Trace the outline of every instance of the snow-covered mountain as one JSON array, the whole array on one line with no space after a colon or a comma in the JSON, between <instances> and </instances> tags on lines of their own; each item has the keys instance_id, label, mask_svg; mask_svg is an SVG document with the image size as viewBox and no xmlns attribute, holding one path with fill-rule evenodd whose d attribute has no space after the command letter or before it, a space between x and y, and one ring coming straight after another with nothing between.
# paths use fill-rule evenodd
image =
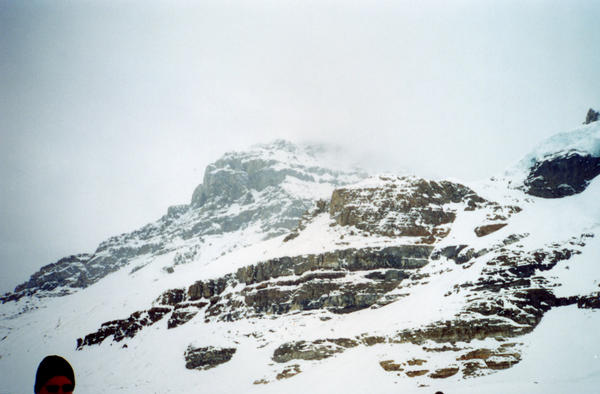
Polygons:
<instances>
[{"instance_id":1,"label":"snow-covered mountain","mask_svg":"<svg viewBox=\"0 0 600 394\"><path fill-rule=\"evenodd\" d=\"M244 152L230 153L208 167L188 206L171 207L163 218L136 231L111 238L92 253L70 256L42 269L1 299L0 366L0 393L28 392L37 363L48 353L62 354L74 363L80 392L217 392L298 393L308 390L318 393L460 392L595 393L600 382L600 177L600 122L591 122L575 130L552 137L501 176L470 184L397 175L365 175L360 172L335 169L335 161L323 164L326 151L279 141Z\"/></svg>"}]
</instances>

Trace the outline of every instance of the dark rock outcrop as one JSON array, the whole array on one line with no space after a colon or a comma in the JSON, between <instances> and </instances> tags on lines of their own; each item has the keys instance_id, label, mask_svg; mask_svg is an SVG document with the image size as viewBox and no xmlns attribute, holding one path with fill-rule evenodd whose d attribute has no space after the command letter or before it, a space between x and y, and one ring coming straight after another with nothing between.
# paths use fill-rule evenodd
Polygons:
<instances>
[{"instance_id":1,"label":"dark rock outcrop","mask_svg":"<svg viewBox=\"0 0 600 394\"><path fill-rule=\"evenodd\" d=\"M459 319L439 322L427 326L423 328L404 330L400 332L394 337L394 341L402 343L407 342L417 344L422 344L428 341L444 343L469 342L476 339L496 338L501 340L518 336L531 332L534 327L520 326L509 323L504 320L496 318L479 318L472 321L467 321Z\"/></svg>"},{"instance_id":2,"label":"dark rock outcrop","mask_svg":"<svg viewBox=\"0 0 600 394\"><path fill-rule=\"evenodd\" d=\"M505 343L494 349L488 349L486 348L473 350L456 358L456 360L462 362L463 377L467 378L485 375L497 370L506 369L511 367L521 361L521 354L516 343Z\"/></svg>"},{"instance_id":3,"label":"dark rock outcrop","mask_svg":"<svg viewBox=\"0 0 600 394\"><path fill-rule=\"evenodd\" d=\"M226 276L215 280L199 281L192 285L188 289L188 299L191 301L202 299L202 298L209 299L220 294L224 291L231 280L231 275L226 275Z\"/></svg>"},{"instance_id":4,"label":"dark rock outcrop","mask_svg":"<svg viewBox=\"0 0 600 394\"><path fill-rule=\"evenodd\" d=\"M600 157L594 157L590 155L586 155L576 152L570 152L563 155L549 158L535 163L524 183L526 192L531 195L546 198L560 198L583 192L591 180L600 174Z\"/></svg>"},{"instance_id":5,"label":"dark rock outcrop","mask_svg":"<svg viewBox=\"0 0 600 394\"><path fill-rule=\"evenodd\" d=\"M579 308L591 309L600 309L600 292L596 292L588 296L582 297L581 296L577 302L577 304Z\"/></svg>"},{"instance_id":6,"label":"dark rock outcrop","mask_svg":"<svg viewBox=\"0 0 600 394\"><path fill-rule=\"evenodd\" d=\"M429 375L429 377L436 379L440 379L447 378L454 375L459 372L459 368L457 367L448 367L450 368L445 368L439 369Z\"/></svg>"},{"instance_id":7,"label":"dark rock outcrop","mask_svg":"<svg viewBox=\"0 0 600 394\"><path fill-rule=\"evenodd\" d=\"M237 349L233 348L223 348L209 347L195 348L189 345L184 355L186 363L185 366L188 369L207 370L230 361Z\"/></svg>"},{"instance_id":8,"label":"dark rock outcrop","mask_svg":"<svg viewBox=\"0 0 600 394\"><path fill-rule=\"evenodd\" d=\"M434 260L438 260L442 255L448 259L453 260L457 264L463 264L468 262L473 259L484 255L489 252L487 249L476 250L468 245L453 245L444 247L433 252L431 258Z\"/></svg>"},{"instance_id":9,"label":"dark rock outcrop","mask_svg":"<svg viewBox=\"0 0 600 394\"><path fill-rule=\"evenodd\" d=\"M476 227L474 231L475 233L478 237L482 237L490 234L499 230L507 225L507 223L494 223L496 224L492 224L480 226Z\"/></svg>"},{"instance_id":10,"label":"dark rock outcrop","mask_svg":"<svg viewBox=\"0 0 600 394\"><path fill-rule=\"evenodd\" d=\"M208 302L182 302L176 305L167 323L167 328L170 329L177 327L184 324L188 322L198 314L202 309L208 305Z\"/></svg>"},{"instance_id":11,"label":"dark rock outcrop","mask_svg":"<svg viewBox=\"0 0 600 394\"><path fill-rule=\"evenodd\" d=\"M162 305L174 306L184 301L186 297L185 293L185 289L174 289L168 290L161 295L155 302Z\"/></svg>"},{"instance_id":12,"label":"dark rock outcrop","mask_svg":"<svg viewBox=\"0 0 600 394\"><path fill-rule=\"evenodd\" d=\"M406 371L406 375L409 377L416 377L424 375L428 373L430 371L426 369L422 369L420 370L416 370Z\"/></svg>"},{"instance_id":13,"label":"dark rock outcrop","mask_svg":"<svg viewBox=\"0 0 600 394\"><path fill-rule=\"evenodd\" d=\"M87 335L83 338L77 339L77 350L83 349L83 347L102 343L108 337L112 336L114 342L119 342L126 338L132 338L144 327L150 326L163 318L168 313L173 309L166 307L155 307L145 311L139 311L132 314L126 319L110 321L102 324L100 329L97 332Z\"/></svg>"},{"instance_id":14,"label":"dark rock outcrop","mask_svg":"<svg viewBox=\"0 0 600 394\"><path fill-rule=\"evenodd\" d=\"M317 340L312 342L300 341L282 344L275 350L272 358L274 362L283 363L293 360L320 360L328 358L337 353L341 353L348 348L358 346L358 342L347 338L339 338L337 339L331 339Z\"/></svg>"},{"instance_id":15,"label":"dark rock outcrop","mask_svg":"<svg viewBox=\"0 0 600 394\"><path fill-rule=\"evenodd\" d=\"M389 372L392 371L398 372L399 371L403 371L402 365L397 363L393 360L385 360L380 362L380 365L384 370Z\"/></svg>"},{"instance_id":16,"label":"dark rock outcrop","mask_svg":"<svg viewBox=\"0 0 600 394\"><path fill-rule=\"evenodd\" d=\"M587 111L586 118L584 124L587 124L598 121L600 117L600 113L591 108Z\"/></svg>"}]
</instances>

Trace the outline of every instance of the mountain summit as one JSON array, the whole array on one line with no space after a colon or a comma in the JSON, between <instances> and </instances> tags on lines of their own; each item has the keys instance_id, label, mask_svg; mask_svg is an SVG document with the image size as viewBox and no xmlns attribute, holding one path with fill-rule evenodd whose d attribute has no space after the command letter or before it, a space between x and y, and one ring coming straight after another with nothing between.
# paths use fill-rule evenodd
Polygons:
<instances>
[{"instance_id":1,"label":"mountain summit","mask_svg":"<svg viewBox=\"0 0 600 394\"><path fill-rule=\"evenodd\" d=\"M0 392L20 392L30 379L31 366L48 353L61 353L74 362L82 392L189 392L199 389L215 392L300 393L308 389L317 393L461 392L593 393L600 382L598 332L600 300L599 181L600 129L597 122L547 140L499 179L470 184L397 175L366 175L358 171L339 170L323 163L324 150L278 141L243 152L228 153L207 168L188 205L171 207L163 218L136 231L108 239L92 253L71 256L43 268L1 300L0 367L15 379L0 383Z\"/></svg>"}]
</instances>

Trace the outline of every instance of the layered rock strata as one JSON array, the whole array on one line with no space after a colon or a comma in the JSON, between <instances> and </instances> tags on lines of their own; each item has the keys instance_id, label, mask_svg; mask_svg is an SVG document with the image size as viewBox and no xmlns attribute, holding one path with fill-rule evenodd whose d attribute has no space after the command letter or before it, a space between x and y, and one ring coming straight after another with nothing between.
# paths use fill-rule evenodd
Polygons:
<instances>
[{"instance_id":1,"label":"layered rock strata","mask_svg":"<svg viewBox=\"0 0 600 394\"><path fill-rule=\"evenodd\" d=\"M408 280L427 264L433 247L428 245L405 245L378 249L346 249L315 255L307 255L274 259L238 269L235 273L216 279L196 282L186 289L173 289L162 294L155 302L155 308L160 308L161 318L169 314L168 328L174 328L186 323L202 311L205 321L232 321L250 317L259 317L266 314L277 316L300 310L328 310L334 313L348 313L374 306L380 306L390 303L402 295L395 291L404 280ZM104 323L98 331L78 340L78 348L99 343L111 336L115 342L135 335L141 327L149 325L140 316L145 316L143 311L134 313L127 319Z\"/></svg>"},{"instance_id":2,"label":"layered rock strata","mask_svg":"<svg viewBox=\"0 0 600 394\"><path fill-rule=\"evenodd\" d=\"M366 333L357 337L315 340L311 342L301 341L284 343L275 350L272 357L273 361L283 363L295 360L321 360L343 352L349 348L359 346L372 346L383 343L392 344L408 343L423 346L423 350L454 354L454 362L436 370L412 368L405 363L400 363L393 360L384 360L381 365L386 371L400 372L410 377L426 375L432 378L446 378L460 372L464 378L480 376L513 366L521 360L521 352L519 343L502 343L508 339L515 338L532 332L546 312L555 307L577 304L579 308L600 308L600 293L580 296L558 297L553 294L553 284L539 274L545 271L549 271L579 253L589 235L584 234L561 245L553 244L545 248L527 252L519 249L500 248L486 253L485 264L477 281L455 286L454 292L465 292L465 305L453 320L438 321L424 327L407 329L388 335L373 336ZM492 337L500 342L496 349L462 348L448 345L485 340ZM454 262L458 265L465 265L470 259ZM431 347L431 344L443 344L443 347Z\"/></svg>"}]
</instances>

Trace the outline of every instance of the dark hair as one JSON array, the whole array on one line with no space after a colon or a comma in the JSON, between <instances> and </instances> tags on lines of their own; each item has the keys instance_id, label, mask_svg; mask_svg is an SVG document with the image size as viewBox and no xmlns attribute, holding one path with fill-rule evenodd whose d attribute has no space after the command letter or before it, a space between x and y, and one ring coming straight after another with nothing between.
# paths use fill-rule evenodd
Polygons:
<instances>
[{"instance_id":1,"label":"dark hair","mask_svg":"<svg viewBox=\"0 0 600 394\"><path fill-rule=\"evenodd\" d=\"M34 388L34 392L38 393L48 380L57 376L65 376L70 380L75 387L75 380L74 371L68 361L61 357L56 355L51 355L44 358L40 363L37 370Z\"/></svg>"}]
</instances>

